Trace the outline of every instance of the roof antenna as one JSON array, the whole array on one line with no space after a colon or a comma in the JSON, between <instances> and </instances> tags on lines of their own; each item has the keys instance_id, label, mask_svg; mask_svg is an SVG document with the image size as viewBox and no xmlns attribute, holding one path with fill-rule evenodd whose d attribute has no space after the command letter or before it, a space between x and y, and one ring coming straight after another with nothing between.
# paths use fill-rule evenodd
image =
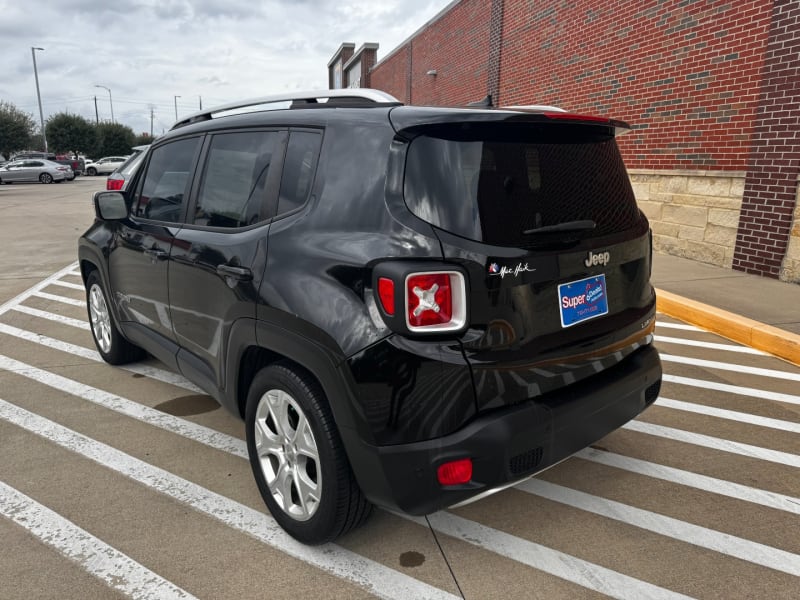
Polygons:
<instances>
[{"instance_id":1,"label":"roof antenna","mask_svg":"<svg viewBox=\"0 0 800 600\"><path fill-rule=\"evenodd\" d=\"M471 102L466 105L472 107L493 107L492 98L492 94L487 94L484 98L478 101Z\"/></svg>"}]
</instances>

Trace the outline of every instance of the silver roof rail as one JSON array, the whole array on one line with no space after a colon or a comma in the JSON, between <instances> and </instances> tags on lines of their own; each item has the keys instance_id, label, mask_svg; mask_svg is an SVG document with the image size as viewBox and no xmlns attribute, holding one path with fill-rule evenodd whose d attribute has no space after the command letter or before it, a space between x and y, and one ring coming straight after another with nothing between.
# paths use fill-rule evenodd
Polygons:
<instances>
[{"instance_id":1,"label":"silver roof rail","mask_svg":"<svg viewBox=\"0 0 800 600\"><path fill-rule=\"evenodd\" d=\"M259 97L230 103L194 113L175 122L171 129L195 122L208 120L221 113L230 113L235 114L237 110L284 102L295 102L318 103L322 100L337 98L355 99L378 103L400 103L396 98L385 92L378 90L366 88L349 88L296 92L289 92L281 94ZM244 113L249 111L240 110Z\"/></svg>"}]
</instances>

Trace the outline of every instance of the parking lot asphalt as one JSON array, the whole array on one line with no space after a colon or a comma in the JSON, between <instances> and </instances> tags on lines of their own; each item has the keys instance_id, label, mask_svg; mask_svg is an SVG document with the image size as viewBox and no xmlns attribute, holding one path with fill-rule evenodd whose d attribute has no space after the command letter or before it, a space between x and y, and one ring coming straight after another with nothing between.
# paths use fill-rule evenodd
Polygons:
<instances>
[{"instance_id":1,"label":"parking lot asphalt","mask_svg":"<svg viewBox=\"0 0 800 600\"><path fill-rule=\"evenodd\" d=\"M629 424L545 473L482 501L420 520L378 510L366 525L331 545L308 549L285 536L266 512L245 458L243 425L183 378L152 359L117 369L103 363L93 348L76 261L76 237L93 221L90 192L103 187L104 178L79 179L67 185L0 186L0 407L0 598L363 598L595 598L790 598L800 585L800 368L761 351L734 343L675 318L659 314L655 342L664 360L664 386L656 404ZM728 310L730 297L765 296L747 276L721 274L737 281L718 296L696 298ZM654 280L666 292L691 287L666 268L672 257L655 257ZM762 323L791 329L791 322L761 314ZM716 288L696 280L703 290Z\"/></svg>"}]
</instances>

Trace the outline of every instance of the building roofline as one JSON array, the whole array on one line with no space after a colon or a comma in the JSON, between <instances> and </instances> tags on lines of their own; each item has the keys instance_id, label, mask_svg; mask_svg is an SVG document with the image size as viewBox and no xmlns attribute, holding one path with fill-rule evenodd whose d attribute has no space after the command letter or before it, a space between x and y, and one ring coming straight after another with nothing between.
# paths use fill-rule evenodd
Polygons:
<instances>
[{"instance_id":1,"label":"building roofline","mask_svg":"<svg viewBox=\"0 0 800 600\"><path fill-rule=\"evenodd\" d=\"M454 0L446 6L399 44L384 57L373 66L371 70L376 68L384 62L388 60L404 47L419 34L424 30L437 21L450 11L454 7L462 1L460 0Z\"/></svg>"},{"instance_id":2,"label":"building roofline","mask_svg":"<svg viewBox=\"0 0 800 600\"><path fill-rule=\"evenodd\" d=\"M380 47L378 43L363 43L356 52L355 51L351 58L343 65L342 70L345 71L354 63L361 58L361 55L367 50L376 50Z\"/></svg>"},{"instance_id":3,"label":"building roofline","mask_svg":"<svg viewBox=\"0 0 800 600\"><path fill-rule=\"evenodd\" d=\"M348 49L355 49L355 43L347 42L343 42L326 65L330 68L333 64L340 56L343 50Z\"/></svg>"}]
</instances>

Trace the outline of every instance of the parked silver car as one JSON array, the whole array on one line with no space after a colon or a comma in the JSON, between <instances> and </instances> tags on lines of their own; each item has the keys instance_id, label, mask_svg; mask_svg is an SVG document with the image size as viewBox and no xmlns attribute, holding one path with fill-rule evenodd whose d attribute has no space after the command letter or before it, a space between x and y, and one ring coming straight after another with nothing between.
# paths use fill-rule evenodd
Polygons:
<instances>
[{"instance_id":1,"label":"parked silver car","mask_svg":"<svg viewBox=\"0 0 800 600\"><path fill-rule=\"evenodd\" d=\"M109 157L105 157L91 163L85 165L85 171L87 175L93 176L103 174L110 174L127 160L128 156L111 156Z\"/></svg>"},{"instance_id":2,"label":"parked silver car","mask_svg":"<svg viewBox=\"0 0 800 600\"><path fill-rule=\"evenodd\" d=\"M66 180L74 177L73 173L70 167L47 160L41 159L25 159L11 161L0 167L0 183L29 182L33 182L50 183L55 182L60 183Z\"/></svg>"}]
</instances>

